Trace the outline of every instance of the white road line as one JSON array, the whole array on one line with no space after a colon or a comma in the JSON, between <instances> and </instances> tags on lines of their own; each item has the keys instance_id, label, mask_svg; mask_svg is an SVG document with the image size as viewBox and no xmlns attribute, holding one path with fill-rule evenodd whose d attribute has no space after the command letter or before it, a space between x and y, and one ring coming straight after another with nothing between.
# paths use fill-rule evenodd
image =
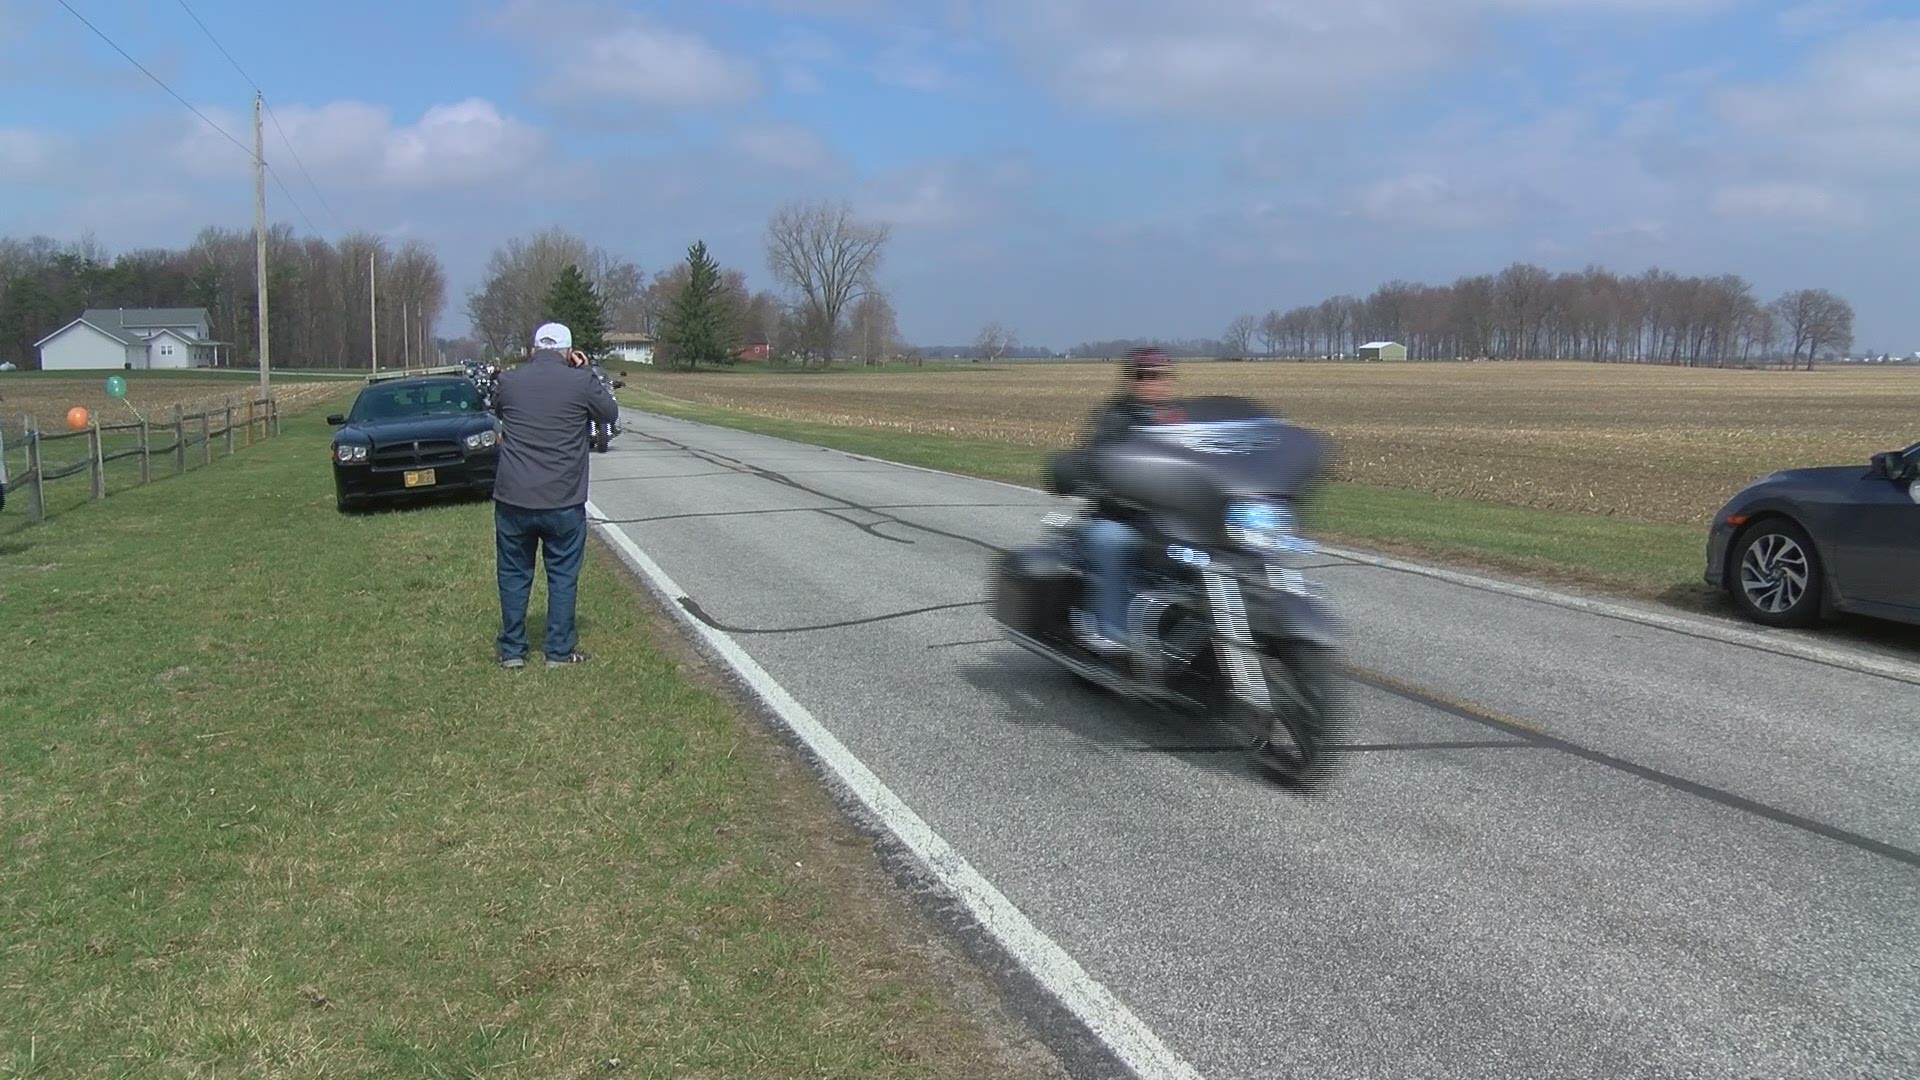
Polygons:
<instances>
[{"instance_id":1,"label":"white road line","mask_svg":"<svg viewBox=\"0 0 1920 1080\"><path fill-rule=\"evenodd\" d=\"M1322 546L1326 554L1358 564L1420 575L1441 581L1702 638L1824 664L1833 667L1920 685L1920 663L1860 650L1813 643L1788 631L1778 631L1702 616L1686 615L1575 595L1339 547ZM1030 494L1047 495L1042 489L822 447L829 451L862 460L952 478L992 484ZM741 434L760 434L657 414L645 414L651 417ZM758 436L781 441L776 436Z\"/></svg>"},{"instance_id":2,"label":"white road line","mask_svg":"<svg viewBox=\"0 0 1920 1080\"><path fill-rule=\"evenodd\" d=\"M1005 897L764 670L732 637L691 616L679 601L687 595L620 527L595 526L661 597L678 622L706 642L860 802L887 828L970 913L1004 950L1095 1035L1117 1059L1142 1079L1198 1080L1200 1074ZM586 507L590 518L604 520L605 516L590 500Z\"/></svg>"}]
</instances>

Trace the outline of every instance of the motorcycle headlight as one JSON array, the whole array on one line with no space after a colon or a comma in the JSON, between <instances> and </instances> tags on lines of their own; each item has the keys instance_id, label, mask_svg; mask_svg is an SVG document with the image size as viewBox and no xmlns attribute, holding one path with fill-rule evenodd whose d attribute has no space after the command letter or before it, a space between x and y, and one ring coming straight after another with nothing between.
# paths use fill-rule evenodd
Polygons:
<instances>
[{"instance_id":1,"label":"motorcycle headlight","mask_svg":"<svg viewBox=\"0 0 1920 1080\"><path fill-rule=\"evenodd\" d=\"M358 444L339 444L334 447L335 460L341 464L354 464L366 462L370 450L367 446Z\"/></svg>"},{"instance_id":2,"label":"motorcycle headlight","mask_svg":"<svg viewBox=\"0 0 1920 1080\"><path fill-rule=\"evenodd\" d=\"M1230 543L1250 551L1265 554L1309 554L1316 550L1316 546L1296 534L1296 519L1291 507L1282 502L1267 500L1251 500L1230 504L1226 517L1226 532Z\"/></svg>"},{"instance_id":3,"label":"motorcycle headlight","mask_svg":"<svg viewBox=\"0 0 1920 1080\"><path fill-rule=\"evenodd\" d=\"M465 436L464 444L468 450L479 450L493 447L497 441L497 434L493 429Z\"/></svg>"}]
</instances>

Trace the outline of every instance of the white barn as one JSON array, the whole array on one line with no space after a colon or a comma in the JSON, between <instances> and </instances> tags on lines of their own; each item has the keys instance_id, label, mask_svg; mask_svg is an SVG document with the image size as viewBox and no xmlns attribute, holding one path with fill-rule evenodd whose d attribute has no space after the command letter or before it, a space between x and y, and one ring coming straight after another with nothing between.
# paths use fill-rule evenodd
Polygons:
<instances>
[{"instance_id":1,"label":"white barn","mask_svg":"<svg viewBox=\"0 0 1920 1080\"><path fill-rule=\"evenodd\" d=\"M113 370L184 369L214 366L220 343L211 339L209 312L204 308L122 309L87 309L82 315L36 343L42 370Z\"/></svg>"}]
</instances>

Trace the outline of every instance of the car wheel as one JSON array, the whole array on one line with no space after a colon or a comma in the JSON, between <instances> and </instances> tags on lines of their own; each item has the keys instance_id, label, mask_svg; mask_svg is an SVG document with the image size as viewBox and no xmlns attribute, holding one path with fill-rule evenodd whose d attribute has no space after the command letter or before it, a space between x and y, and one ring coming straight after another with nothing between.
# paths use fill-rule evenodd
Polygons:
<instances>
[{"instance_id":1,"label":"car wheel","mask_svg":"<svg viewBox=\"0 0 1920 1080\"><path fill-rule=\"evenodd\" d=\"M1774 519L1755 526L1740 538L1733 553L1729 587L1736 604L1749 618L1767 625L1782 627L1807 627L1819 621L1824 588L1823 571L1816 549L1804 530L1790 520Z\"/></svg>"}]
</instances>

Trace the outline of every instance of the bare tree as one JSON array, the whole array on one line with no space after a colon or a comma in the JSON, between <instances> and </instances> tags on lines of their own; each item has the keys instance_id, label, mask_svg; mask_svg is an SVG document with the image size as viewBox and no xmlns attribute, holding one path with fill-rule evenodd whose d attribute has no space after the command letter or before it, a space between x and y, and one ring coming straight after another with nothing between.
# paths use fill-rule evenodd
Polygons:
<instances>
[{"instance_id":1,"label":"bare tree","mask_svg":"<svg viewBox=\"0 0 1920 1080\"><path fill-rule=\"evenodd\" d=\"M976 337L975 348L979 355L990 362L1006 355L1017 345L1017 335L1014 331L996 322L985 325Z\"/></svg>"},{"instance_id":2,"label":"bare tree","mask_svg":"<svg viewBox=\"0 0 1920 1080\"><path fill-rule=\"evenodd\" d=\"M1251 342L1259 328L1259 324L1253 315L1243 314L1234 318L1223 333L1222 342L1229 355L1236 358L1244 358L1251 350Z\"/></svg>"},{"instance_id":3,"label":"bare tree","mask_svg":"<svg viewBox=\"0 0 1920 1080\"><path fill-rule=\"evenodd\" d=\"M467 298L468 319L495 355L509 355L517 352L544 316L544 304L553 284L567 264L578 265L607 302L610 318L642 320L651 331L650 316L656 314L648 305L639 268L563 229L550 228L524 238L512 238L492 253L484 280ZM634 329L616 321L619 330Z\"/></svg>"},{"instance_id":4,"label":"bare tree","mask_svg":"<svg viewBox=\"0 0 1920 1080\"><path fill-rule=\"evenodd\" d=\"M781 208L769 223L766 236L768 267L776 280L798 293L809 314L809 330L820 335L819 345L825 359L831 360L844 315L859 298L876 288L875 279L890 232L888 225L856 221L849 205L843 202L789 203Z\"/></svg>"},{"instance_id":5,"label":"bare tree","mask_svg":"<svg viewBox=\"0 0 1920 1080\"><path fill-rule=\"evenodd\" d=\"M1276 310L1269 310L1259 321L1257 332L1263 348L1264 355L1271 357L1275 355L1281 343L1285 340L1287 329L1284 317Z\"/></svg>"},{"instance_id":6,"label":"bare tree","mask_svg":"<svg viewBox=\"0 0 1920 1080\"><path fill-rule=\"evenodd\" d=\"M896 352L899 338L896 314L887 296L881 291L871 291L862 296L853 309L851 316L852 344L862 362L869 365L881 363Z\"/></svg>"}]
</instances>

